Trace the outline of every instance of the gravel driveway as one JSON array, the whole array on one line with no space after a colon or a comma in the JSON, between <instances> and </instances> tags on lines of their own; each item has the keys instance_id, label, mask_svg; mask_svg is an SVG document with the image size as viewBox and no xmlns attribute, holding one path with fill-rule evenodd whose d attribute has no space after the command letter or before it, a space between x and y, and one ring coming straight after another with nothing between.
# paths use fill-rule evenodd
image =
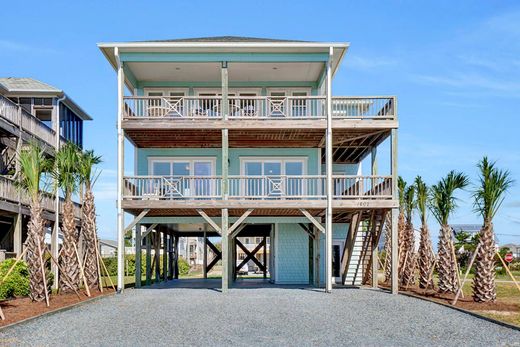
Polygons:
<instances>
[{"instance_id":1,"label":"gravel driveway","mask_svg":"<svg viewBox=\"0 0 520 347\"><path fill-rule=\"evenodd\" d=\"M99 346L114 345L118 346L193 345L219 346L224 345L287 345L296 346L309 345L418 346L438 346L442 345L479 346L511 345L520 346L520 332L491 323L435 304L404 296L393 296L388 293L366 289L337 289L329 294L310 289L281 288L233 289L226 295L211 289L168 288L163 285L148 289L128 290L123 294L109 297L63 312L0 331L0 345L63 346L88 345Z\"/></svg>"}]
</instances>

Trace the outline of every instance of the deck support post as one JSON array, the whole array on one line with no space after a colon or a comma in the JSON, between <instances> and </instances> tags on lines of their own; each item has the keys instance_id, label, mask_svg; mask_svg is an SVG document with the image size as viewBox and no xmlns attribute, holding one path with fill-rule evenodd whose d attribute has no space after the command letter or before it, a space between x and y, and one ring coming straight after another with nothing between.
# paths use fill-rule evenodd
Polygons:
<instances>
[{"instance_id":1,"label":"deck support post","mask_svg":"<svg viewBox=\"0 0 520 347\"><path fill-rule=\"evenodd\" d=\"M264 266L263 277L265 280L267 277L267 241L266 243L267 239L265 235L263 238L263 245L264 243L263 250L263 262Z\"/></svg>"},{"instance_id":2,"label":"deck support post","mask_svg":"<svg viewBox=\"0 0 520 347\"><path fill-rule=\"evenodd\" d=\"M399 208L392 208L392 220L391 243L391 290L392 294L398 294L398 218ZM398 152L397 129L392 129L391 134L391 152L392 196L394 201L398 201L398 187L397 183L398 179ZM397 114L397 105L394 105L395 110L395 114Z\"/></svg>"},{"instance_id":3,"label":"deck support post","mask_svg":"<svg viewBox=\"0 0 520 347\"><path fill-rule=\"evenodd\" d=\"M160 236L161 234L160 229L157 229L155 233L155 246L154 244L155 252L154 256L155 262L155 278L154 280L156 283L160 281L160 243L161 241Z\"/></svg>"},{"instance_id":4,"label":"deck support post","mask_svg":"<svg viewBox=\"0 0 520 347\"><path fill-rule=\"evenodd\" d=\"M329 56L326 67L326 98L327 118L326 141L326 194L327 198L326 219L326 233L325 231L326 245L325 249L326 257L326 268L325 291L329 294L332 290L332 196L333 192L332 171L332 120L332 69L333 47L329 47Z\"/></svg>"},{"instance_id":5,"label":"deck support post","mask_svg":"<svg viewBox=\"0 0 520 347\"><path fill-rule=\"evenodd\" d=\"M174 235L171 233L170 232L168 239L168 277L170 280L173 279L173 265L174 261L173 242Z\"/></svg>"},{"instance_id":6,"label":"deck support post","mask_svg":"<svg viewBox=\"0 0 520 347\"><path fill-rule=\"evenodd\" d=\"M221 244L222 250L222 292L227 293L229 286L230 267L229 262L230 264L230 250L228 228L228 209L222 209L222 220L221 224L222 234Z\"/></svg>"},{"instance_id":7,"label":"deck support post","mask_svg":"<svg viewBox=\"0 0 520 347\"><path fill-rule=\"evenodd\" d=\"M175 241L174 248L175 255L174 256L174 279L178 279L179 277L179 269L178 265L179 253L179 236L177 235L175 235L174 240Z\"/></svg>"},{"instance_id":8,"label":"deck support post","mask_svg":"<svg viewBox=\"0 0 520 347\"><path fill-rule=\"evenodd\" d=\"M314 264L314 270L315 268L314 274L315 286L319 288L321 284L320 273L320 246L321 234L316 227L313 227L315 237L314 238L314 257L315 255Z\"/></svg>"},{"instance_id":9,"label":"deck support post","mask_svg":"<svg viewBox=\"0 0 520 347\"><path fill-rule=\"evenodd\" d=\"M207 279L207 267L208 263L207 250L207 236L206 227L204 227L203 240L203 278L206 279Z\"/></svg>"},{"instance_id":10,"label":"deck support post","mask_svg":"<svg viewBox=\"0 0 520 347\"><path fill-rule=\"evenodd\" d=\"M153 232L148 232L145 237L146 243L146 285L150 285L151 283L151 245Z\"/></svg>"},{"instance_id":11,"label":"deck support post","mask_svg":"<svg viewBox=\"0 0 520 347\"><path fill-rule=\"evenodd\" d=\"M141 257L142 251L141 253L142 239L142 227L140 223L136 224L135 243L135 250L136 248L135 257L135 287L140 289L141 285L141 280L142 276L141 271Z\"/></svg>"},{"instance_id":12,"label":"deck support post","mask_svg":"<svg viewBox=\"0 0 520 347\"><path fill-rule=\"evenodd\" d=\"M123 186L124 164L124 133L122 127L122 123L124 108L124 87L125 79L123 65L120 59L118 47L114 47L114 53L117 64L117 74L118 96L117 103L118 107L117 128L117 146L118 150L117 165L117 223L118 245L118 254L117 292L122 292L124 289L124 255L125 251L124 234L124 211L122 207Z\"/></svg>"},{"instance_id":13,"label":"deck support post","mask_svg":"<svg viewBox=\"0 0 520 347\"><path fill-rule=\"evenodd\" d=\"M19 256L22 252L22 229L23 215L20 211L14 218L13 239L13 249L17 256Z\"/></svg>"},{"instance_id":14,"label":"deck support post","mask_svg":"<svg viewBox=\"0 0 520 347\"><path fill-rule=\"evenodd\" d=\"M167 231L163 231L163 242L162 247L163 253L162 258L163 256L163 280L166 281L168 280L168 254L167 250L168 236L166 232Z\"/></svg>"},{"instance_id":15,"label":"deck support post","mask_svg":"<svg viewBox=\"0 0 520 347\"><path fill-rule=\"evenodd\" d=\"M378 285L379 258L378 253L378 238L375 234L375 228L373 228L372 243L370 246L371 248L372 282L372 287L377 289ZM373 147L371 151L371 176L377 176L378 172L377 147ZM371 188L373 189L377 183L374 179ZM380 221L384 224L384 219Z\"/></svg>"}]
</instances>

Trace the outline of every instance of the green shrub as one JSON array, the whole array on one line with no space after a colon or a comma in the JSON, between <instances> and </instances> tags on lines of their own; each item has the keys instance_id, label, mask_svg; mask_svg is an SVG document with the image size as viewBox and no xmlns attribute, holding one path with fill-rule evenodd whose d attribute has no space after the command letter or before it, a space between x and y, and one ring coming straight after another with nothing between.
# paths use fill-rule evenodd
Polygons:
<instances>
[{"instance_id":1,"label":"green shrub","mask_svg":"<svg viewBox=\"0 0 520 347\"><path fill-rule=\"evenodd\" d=\"M183 258L181 257L179 257L178 262L179 275L186 275L189 273L190 267L189 263Z\"/></svg>"},{"instance_id":2,"label":"green shrub","mask_svg":"<svg viewBox=\"0 0 520 347\"><path fill-rule=\"evenodd\" d=\"M135 255L125 255L125 274L129 276L135 276ZM117 257L108 257L103 259L108 271L111 276L117 276ZM179 266L179 275L187 275L190 269L190 267L187 261L181 257L179 257L178 268ZM142 255L141 260L141 273L144 275L146 272L146 259L145 255ZM159 263L159 267L162 273L163 265L163 258L161 255ZM153 256L151 261L153 264Z\"/></svg>"},{"instance_id":3,"label":"green shrub","mask_svg":"<svg viewBox=\"0 0 520 347\"><path fill-rule=\"evenodd\" d=\"M520 271L520 261L515 262L511 263L510 268L511 271Z\"/></svg>"},{"instance_id":4,"label":"green shrub","mask_svg":"<svg viewBox=\"0 0 520 347\"><path fill-rule=\"evenodd\" d=\"M0 300L4 300L10 298L18 296L25 296L29 295L30 291L29 286L29 274L28 270L27 265L24 261L19 261L6 279L6 280L0 283ZM2 280L14 263L16 259L8 259L0 263L0 282Z\"/></svg>"}]
</instances>

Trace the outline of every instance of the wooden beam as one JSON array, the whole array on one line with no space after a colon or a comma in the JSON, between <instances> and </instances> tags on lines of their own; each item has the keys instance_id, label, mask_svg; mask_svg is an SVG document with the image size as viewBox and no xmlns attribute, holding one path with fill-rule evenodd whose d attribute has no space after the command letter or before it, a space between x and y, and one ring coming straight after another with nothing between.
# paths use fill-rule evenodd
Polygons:
<instances>
[{"instance_id":1,"label":"wooden beam","mask_svg":"<svg viewBox=\"0 0 520 347\"><path fill-rule=\"evenodd\" d=\"M302 223L298 223L298 224L303 230L307 232L312 239L315 239L314 231L308 226L306 224Z\"/></svg>"},{"instance_id":2,"label":"wooden beam","mask_svg":"<svg viewBox=\"0 0 520 347\"><path fill-rule=\"evenodd\" d=\"M264 246L265 238L251 251L249 251L239 240L235 240L237 245L238 246L243 250L246 255L245 259L237 266L236 265L236 269L237 273L249 260L252 260L262 271L266 271L265 270L266 265L261 263L256 258L255 256L258 251Z\"/></svg>"},{"instance_id":3,"label":"wooden beam","mask_svg":"<svg viewBox=\"0 0 520 347\"><path fill-rule=\"evenodd\" d=\"M142 250L141 252L142 241L141 224L136 224L136 228L135 245L136 249L135 264L135 287L140 289L141 285L141 280L142 276L141 271L141 258Z\"/></svg>"},{"instance_id":4,"label":"wooden beam","mask_svg":"<svg viewBox=\"0 0 520 347\"><path fill-rule=\"evenodd\" d=\"M353 214L352 219L349 225L349 229L347 234L345 243L343 249L343 253L341 259L341 265L340 269L342 273L342 284L344 284L346 279L347 269L352 253L351 249L353 246L357 232L359 228L359 224L361 220L361 212L357 212Z\"/></svg>"},{"instance_id":5,"label":"wooden beam","mask_svg":"<svg viewBox=\"0 0 520 347\"><path fill-rule=\"evenodd\" d=\"M214 254L214 256L210 263L207 266L207 272L209 272L217 262L221 259L222 259L222 254L214 244L208 239L206 241L207 245L212 251Z\"/></svg>"},{"instance_id":6,"label":"wooden beam","mask_svg":"<svg viewBox=\"0 0 520 347\"><path fill-rule=\"evenodd\" d=\"M308 211L304 209L299 209L320 232L325 233L325 227L322 226Z\"/></svg>"},{"instance_id":7,"label":"wooden beam","mask_svg":"<svg viewBox=\"0 0 520 347\"><path fill-rule=\"evenodd\" d=\"M229 287L229 282L231 274L230 273L230 250L228 230L229 221L228 214L228 209L222 209L221 225L222 225L221 235L222 235L221 239L222 253L222 292L227 294Z\"/></svg>"},{"instance_id":8,"label":"wooden beam","mask_svg":"<svg viewBox=\"0 0 520 347\"><path fill-rule=\"evenodd\" d=\"M145 238L158 224L156 223L151 225L150 225L142 235L142 238Z\"/></svg>"},{"instance_id":9,"label":"wooden beam","mask_svg":"<svg viewBox=\"0 0 520 347\"><path fill-rule=\"evenodd\" d=\"M133 228L141 219L145 217L150 210L151 209L145 209L137 216L134 219L124 230L124 234L125 234Z\"/></svg>"},{"instance_id":10,"label":"wooden beam","mask_svg":"<svg viewBox=\"0 0 520 347\"><path fill-rule=\"evenodd\" d=\"M222 229L202 210L201 209L197 209L197 211L215 231L221 235L222 235Z\"/></svg>"},{"instance_id":11,"label":"wooden beam","mask_svg":"<svg viewBox=\"0 0 520 347\"><path fill-rule=\"evenodd\" d=\"M207 279L207 268L208 264L207 251L207 237L206 228L204 228L203 243L203 278L206 279Z\"/></svg>"},{"instance_id":12,"label":"wooden beam","mask_svg":"<svg viewBox=\"0 0 520 347\"><path fill-rule=\"evenodd\" d=\"M248 209L247 211L243 213L241 217L230 227L228 231L228 235L232 235L233 231L240 226L243 221L252 213L254 209Z\"/></svg>"},{"instance_id":13,"label":"wooden beam","mask_svg":"<svg viewBox=\"0 0 520 347\"><path fill-rule=\"evenodd\" d=\"M246 224L242 224L235 230L234 231L231 236L232 239L238 236L243 229L248 225Z\"/></svg>"}]
</instances>

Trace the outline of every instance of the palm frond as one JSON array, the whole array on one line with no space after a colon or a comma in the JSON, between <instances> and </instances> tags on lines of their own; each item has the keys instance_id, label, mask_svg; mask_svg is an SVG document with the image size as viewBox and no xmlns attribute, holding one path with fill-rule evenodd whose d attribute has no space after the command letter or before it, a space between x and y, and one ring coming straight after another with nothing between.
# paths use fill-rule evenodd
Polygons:
<instances>
[{"instance_id":1,"label":"palm frond","mask_svg":"<svg viewBox=\"0 0 520 347\"><path fill-rule=\"evenodd\" d=\"M66 196L70 195L77 191L79 182L79 174L80 150L75 144L68 142L59 149L54 159L53 166L53 177L56 188L60 188Z\"/></svg>"},{"instance_id":2,"label":"palm frond","mask_svg":"<svg viewBox=\"0 0 520 347\"><path fill-rule=\"evenodd\" d=\"M91 186L93 182L97 179L98 174L94 169L93 171L94 166L102 162L101 156L96 156L93 150L89 150L79 154L79 162L78 171L79 179L81 184L85 184Z\"/></svg>"},{"instance_id":3,"label":"palm frond","mask_svg":"<svg viewBox=\"0 0 520 347\"><path fill-rule=\"evenodd\" d=\"M416 207L419 213L422 224L426 224L427 214L427 207L429 195L429 189L425 182L423 181L421 176L417 176L415 179L416 199Z\"/></svg>"},{"instance_id":4,"label":"palm frond","mask_svg":"<svg viewBox=\"0 0 520 347\"><path fill-rule=\"evenodd\" d=\"M415 187L416 186L412 185L405 189L404 196L404 209L406 218L408 222L411 222L413 215L413 211L415 207L416 202L415 199Z\"/></svg>"},{"instance_id":5,"label":"palm frond","mask_svg":"<svg viewBox=\"0 0 520 347\"><path fill-rule=\"evenodd\" d=\"M407 184L405 180L400 176L398 178L398 193L400 209L403 210L405 205L405 198L404 200L405 191Z\"/></svg>"},{"instance_id":6,"label":"palm frond","mask_svg":"<svg viewBox=\"0 0 520 347\"><path fill-rule=\"evenodd\" d=\"M490 162L486 156L476 165L479 169L479 183L473 194L475 211L482 215L485 220L490 220L494 217L501 205L507 192L514 182L509 171L496 168L496 162Z\"/></svg>"},{"instance_id":7,"label":"palm frond","mask_svg":"<svg viewBox=\"0 0 520 347\"><path fill-rule=\"evenodd\" d=\"M36 201L39 197L40 188L42 173L50 169L50 162L45 155L45 150L36 143L30 143L29 145L21 149L18 157L18 161L20 168L18 186L27 192L32 200Z\"/></svg>"},{"instance_id":8,"label":"palm frond","mask_svg":"<svg viewBox=\"0 0 520 347\"><path fill-rule=\"evenodd\" d=\"M464 189L469 183L469 178L464 174L451 170L447 176L443 178L436 184L431 187L430 192L431 197L428 206L430 210L437 220L442 225L447 225L450 215L454 212L457 207L456 203L457 199L454 195L455 191L459 189Z\"/></svg>"}]
</instances>

